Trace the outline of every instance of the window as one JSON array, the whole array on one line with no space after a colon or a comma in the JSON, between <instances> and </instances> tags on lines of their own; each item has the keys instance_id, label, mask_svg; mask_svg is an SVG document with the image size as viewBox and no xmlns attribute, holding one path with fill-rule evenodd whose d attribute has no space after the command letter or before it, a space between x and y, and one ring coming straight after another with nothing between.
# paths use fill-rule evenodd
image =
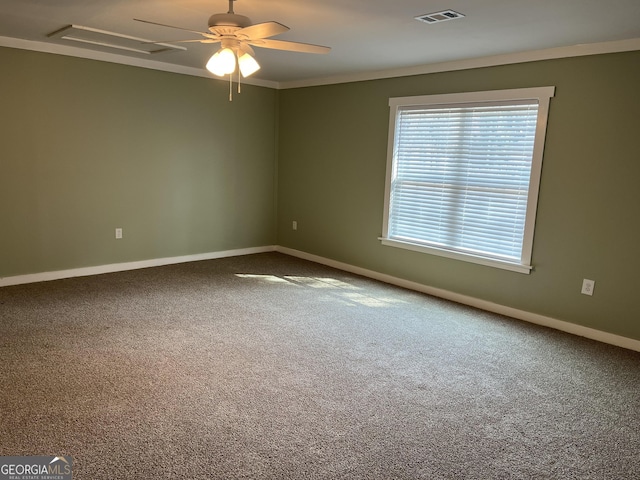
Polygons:
<instances>
[{"instance_id":1,"label":"window","mask_svg":"<svg viewBox=\"0 0 640 480\"><path fill-rule=\"evenodd\" d=\"M554 87L398 98L390 99L390 132L382 244L420 251L525 273L530 272L535 217L549 102L554 93Z\"/></svg>"}]
</instances>

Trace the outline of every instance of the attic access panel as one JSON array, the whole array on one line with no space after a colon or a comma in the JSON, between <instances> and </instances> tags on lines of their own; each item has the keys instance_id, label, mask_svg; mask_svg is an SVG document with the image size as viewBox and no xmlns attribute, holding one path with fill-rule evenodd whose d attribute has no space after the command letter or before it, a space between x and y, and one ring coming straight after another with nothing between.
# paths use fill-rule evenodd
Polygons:
<instances>
[{"instance_id":1,"label":"attic access panel","mask_svg":"<svg viewBox=\"0 0 640 480\"><path fill-rule=\"evenodd\" d=\"M148 43L153 41L151 40L78 25L69 25L47 35L50 38L57 38L80 44L79 46L90 47L99 47L147 55L151 55L173 51L186 51L185 47L172 45L167 43Z\"/></svg>"}]
</instances>

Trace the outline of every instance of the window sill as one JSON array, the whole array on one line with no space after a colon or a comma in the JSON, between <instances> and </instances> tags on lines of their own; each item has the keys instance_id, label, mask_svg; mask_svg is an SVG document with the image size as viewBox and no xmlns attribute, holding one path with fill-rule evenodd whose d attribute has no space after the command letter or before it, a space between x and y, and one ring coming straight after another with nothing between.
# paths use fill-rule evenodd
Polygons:
<instances>
[{"instance_id":1,"label":"window sill","mask_svg":"<svg viewBox=\"0 0 640 480\"><path fill-rule=\"evenodd\" d=\"M457 252L406 242L381 237L379 239L383 245L444 257L482 265L516 272L526 274L530 274L533 267L529 266L496 259Z\"/></svg>"}]
</instances>

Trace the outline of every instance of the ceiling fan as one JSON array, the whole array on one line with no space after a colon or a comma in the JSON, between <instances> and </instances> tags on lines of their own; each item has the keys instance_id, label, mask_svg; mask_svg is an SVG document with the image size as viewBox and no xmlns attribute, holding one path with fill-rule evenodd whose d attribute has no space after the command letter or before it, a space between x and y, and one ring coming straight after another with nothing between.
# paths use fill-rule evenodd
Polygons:
<instances>
[{"instance_id":1,"label":"ceiling fan","mask_svg":"<svg viewBox=\"0 0 640 480\"><path fill-rule=\"evenodd\" d=\"M140 19L133 19L139 22L177 29L197 34L203 37L198 39L177 40L151 43L195 43L212 44L221 43L220 48L209 60L206 65L207 70L218 76L232 75L236 70L236 63L238 67L238 81L241 76L246 77L256 72L260 67L255 58L255 53L252 46L264 48L306 53L326 54L332 49L328 47L303 43L279 40L268 38L290 31L289 27L275 21L253 24L249 18L235 13L233 7L234 0L229 0L229 9L227 13L212 14L208 21L208 32L204 32Z\"/></svg>"}]
</instances>

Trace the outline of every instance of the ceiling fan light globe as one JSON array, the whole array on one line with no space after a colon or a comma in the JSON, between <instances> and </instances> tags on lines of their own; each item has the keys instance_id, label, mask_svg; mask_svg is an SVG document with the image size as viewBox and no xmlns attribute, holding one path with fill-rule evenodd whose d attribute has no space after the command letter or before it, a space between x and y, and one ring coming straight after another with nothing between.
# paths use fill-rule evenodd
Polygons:
<instances>
[{"instance_id":1,"label":"ceiling fan light globe","mask_svg":"<svg viewBox=\"0 0 640 480\"><path fill-rule=\"evenodd\" d=\"M230 74L234 72L236 68L236 57L234 52L229 48L223 48L219 53L219 61L223 70L226 74Z\"/></svg>"},{"instance_id":2,"label":"ceiling fan light globe","mask_svg":"<svg viewBox=\"0 0 640 480\"><path fill-rule=\"evenodd\" d=\"M235 55L232 50L228 48L224 48L215 53L210 59L207 64L206 67L210 72L218 76L222 76L233 73L236 67L236 60Z\"/></svg>"},{"instance_id":3,"label":"ceiling fan light globe","mask_svg":"<svg viewBox=\"0 0 640 480\"><path fill-rule=\"evenodd\" d=\"M209 60L206 65L206 69L215 75L223 77L225 74L219 61L219 52L216 52Z\"/></svg>"},{"instance_id":4,"label":"ceiling fan light globe","mask_svg":"<svg viewBox=\"0 0 640 480\"><path fill-rule=\"evenodd\" d=\"M251 75L261 68L258 63L252 56L247 53L245 53L239 57L238 62L240 71L243 77L247 77Z\"/></svg>"}]
</instances>

